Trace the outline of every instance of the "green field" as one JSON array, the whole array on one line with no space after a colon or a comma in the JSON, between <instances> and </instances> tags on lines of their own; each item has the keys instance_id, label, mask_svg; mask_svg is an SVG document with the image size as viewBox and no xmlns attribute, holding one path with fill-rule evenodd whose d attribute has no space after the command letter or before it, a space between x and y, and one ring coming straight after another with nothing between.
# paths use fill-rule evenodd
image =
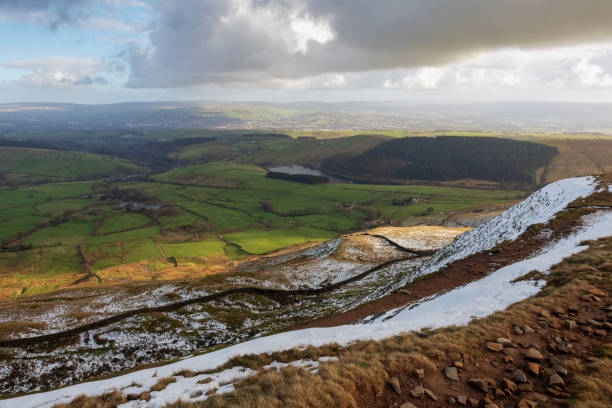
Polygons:
<instances>
[{"instance_id":1,"label":"green field","mask_svg":"<svg viewBox=\"0 0 612 408\"><path fill-rule=\"evenodd\" d=\"M7 249L0 253L0 270L8 283L0 284L0 296L15 296L42 292L67 285L88 271L78 251L82 247L90 268L96 272L111 268L111 276L127 279L141 271L155 271L172 267L165 258L174 257L183 265L205 269L211 262L221 265L255 254L269 253L290 245L327 240L341 234L383 224L443 218L445 213L519 199L525 192L429 186L341 184L337 183L312 185L267 178L265 169L250 163L216 162L185 166L136 181L124 181L117 179L51 182L35 185L0 188L0 241ZM258 153L258 161L275 150L275 158L296 154L296 146L303 148L302 159L310 161L307 145L318 141L286 138L275 141L265 138L259 142L240 142L235 149L246 151L259 143L269 145ZM89 173L82 171L80 176L97 174L115 161L81 155L84 164L91 160ZM317 154L328 148L328 154L356 146L355 142L340 138L327 140ZM43 170L43 161L33 168L70 179L68 169L50 166ZM418 203L409 206L393 205L394 199L419 199ZM143 261L136 269L119 269L114 267ZM11 169L20 168L14 162Z\"/></svg>"},{"instance_id":2,"label":"green field","mask_svg":"<svg viewBox=\"0 0 612 408\"><path fill-rule=\"evenodd\" d=\"M15 175L18 182L37 181L48 179L54 181L63 180L70 180L108 175L121 170L128 172L142 172L146 170L125 160L111 157L80 152L47 150L43 149L12 147L0 147L0 172L6 173L8 181Z\"/></svg>"}]
</instances>

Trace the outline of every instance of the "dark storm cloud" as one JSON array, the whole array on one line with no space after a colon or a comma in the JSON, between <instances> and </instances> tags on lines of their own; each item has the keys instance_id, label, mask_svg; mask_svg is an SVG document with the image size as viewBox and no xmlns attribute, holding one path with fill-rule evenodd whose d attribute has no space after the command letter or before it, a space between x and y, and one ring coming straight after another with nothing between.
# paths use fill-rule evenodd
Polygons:
<instances>
[{"instance_id":1,"label":"dark storm cloud","mask_svg":"<svg viewBox=\"0 0 612 408\"><path fill-rule=\"evenodd\" d=\"M134 48L129 53L131 72L129 87L167 87L231 81L262 82L278 79L293 79L334 72L353 72L441 65L460 60L475 53L507 47L531 48L560 46L612 40L612 1L605 0L294 0L159 0L152 3L158 16L151 24L151 48ZM79 16L88 0L36 0L0 1L0 9L47 9L56 25ZM326 26L334 33L329 41L311 39L300 46L309 36L314 38L312 27ZM311 21L310 28L298 35L300 22Z\"/></svg>"}]
</instances>

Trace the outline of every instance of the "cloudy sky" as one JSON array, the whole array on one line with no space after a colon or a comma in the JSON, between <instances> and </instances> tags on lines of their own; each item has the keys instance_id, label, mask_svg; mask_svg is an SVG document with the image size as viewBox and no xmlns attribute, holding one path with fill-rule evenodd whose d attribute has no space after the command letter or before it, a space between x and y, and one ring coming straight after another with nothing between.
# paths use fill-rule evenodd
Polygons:
<instances>
[{"instance_id":1,"label":"cloudy sky","mask_svg":"<svg viewBox=\"0 0 612 408\"><path fill-rule=\"evenodd\" d=\"M612 0L153 0L0 0L0 102L45 101L100 103L142 100L205 99L295 101L398 100L436 102L531 100L550 101L612 102Z\"/></svg>"}]
</instances>

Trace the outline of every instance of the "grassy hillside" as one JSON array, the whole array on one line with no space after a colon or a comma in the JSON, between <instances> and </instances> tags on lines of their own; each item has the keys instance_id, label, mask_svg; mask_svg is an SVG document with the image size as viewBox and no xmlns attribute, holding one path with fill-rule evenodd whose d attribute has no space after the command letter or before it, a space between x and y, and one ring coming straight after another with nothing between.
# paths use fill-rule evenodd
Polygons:
<instances>
[{"instance_id":1,"label":"grassy hillside","mask_svg":"<svg viewBox=\"0 0 612 408\"><path fill-rule=\"evenodd\" d=\"M111 157L80 152L0 146L0 172L6 182L26 183L44 180L54 181L71 180L104 176L121 171L126 172L142 172L144 169L127 161Z\"/></svg>"}]
</instances>

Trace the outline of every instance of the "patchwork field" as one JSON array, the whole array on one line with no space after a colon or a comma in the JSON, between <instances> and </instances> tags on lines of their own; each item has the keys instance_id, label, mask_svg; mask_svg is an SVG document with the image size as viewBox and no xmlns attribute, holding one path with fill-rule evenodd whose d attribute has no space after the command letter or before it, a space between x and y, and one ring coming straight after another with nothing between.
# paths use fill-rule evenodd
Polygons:
<instances>
[{"instance_id":1,"label":"patchwork field","mask_svg":"<svg viewBox=\"0 0 612 408\"><path fill-rule=\"evenodd\" d=\"M340 184L310 185L266 178L264 169L250 164L213 163L186 167L153 176L143 181L99 181L51 183L0 190L0 239L4 248L0 255L0 267L5 277L0 286L0 296L4 298L34 294L73 285L108 285L126 282L201 276L230 269L234 263L250 255L266 254L291 245L324 241L342 234L380 225L423 222L438 224L452 214L498 203L509 203L522 197L525 193L514 191L491 191L445 187ZM43 268L51 257L54 261L53 269Z\"/></svg>"}]
</instances>

